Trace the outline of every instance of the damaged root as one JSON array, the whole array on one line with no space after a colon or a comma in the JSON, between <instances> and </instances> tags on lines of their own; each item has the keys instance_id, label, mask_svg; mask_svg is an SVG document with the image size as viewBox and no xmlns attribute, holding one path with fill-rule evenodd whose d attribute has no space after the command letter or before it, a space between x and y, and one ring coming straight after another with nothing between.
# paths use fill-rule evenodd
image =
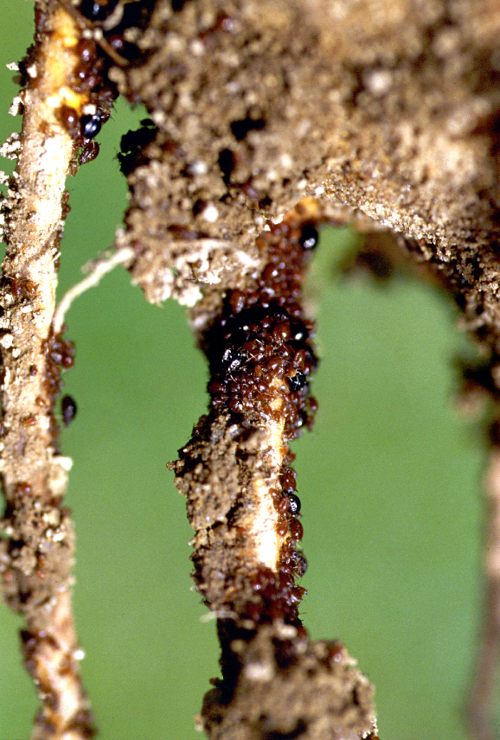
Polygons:
<instances>
[{"instance_id":1,"label":"damaged root","mask_svg":"<svg viewBox=\"0 0 500 740\"><path fill-rule=\"evenodd\" d=\"M310 256L318 240L317 225L312 219L315 204L304 201L278 224L269 224L257 242L264 266L260 274L248 282L247 290L235 289L225 292L217 309L200 305L191 313L200 344L210 363L210 411L196 426L191 440L180 452L180 460L173 465L178 488L187 498L188 517L196 533L192 541L195 583L207 606L217 614L223 678L205 698L202 723L210 738L353 738L373 732L375 725L371 687L339 644L311 643L299 617L299 605L305 590L296 582L305 572L306 561L299 547L303 532L290 442L313 423L316 402L309 394L309 381L318 362L313 347L314 323L305 315L301 300L302 286ZM360 686L363 700L354 699ZM293 694L292 712L287 704Z\"/></svg>"},{"instance_id":2,"label":"damaged root","mask_svg":"<svg viewBox=\"0 0 500 740\"><path fill-rule=\"evenodd\" d=\"M311 249L317 243L317 233L307 220L301 221L300 210L277 225L272 225L258 241L258 247L265 255L265 267L246 292L238 289L228 291L223 297L217 314L203 317L200 306L193 317L201 345L209 361L210 377L208 388L211 400L209 414L200 421L190 443L182 449L180 461L175 465L176 483L188 499L188 516L195 530L194 547L195 579L207 605L219 615L228 615L257 624L281 619L288 624L298 624L298 606L304 589L295 585L295 578L305 571L305 561L297 546L302 538L299 500L296 494L295 474L289 464L294 458L288 443L301 433L302 426L311 427L316 403L309 395L309 379L317 363L312 344L314 325L304 314L300 301L301 288Z\"/></svg>"}]
</instances>

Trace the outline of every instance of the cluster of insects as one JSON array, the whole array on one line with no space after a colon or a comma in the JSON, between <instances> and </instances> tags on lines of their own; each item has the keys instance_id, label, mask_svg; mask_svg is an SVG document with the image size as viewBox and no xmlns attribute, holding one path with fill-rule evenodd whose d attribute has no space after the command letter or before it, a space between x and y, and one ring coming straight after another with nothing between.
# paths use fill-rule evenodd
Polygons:
<instances>
[{"instance_id":1,"label":"cluster of insects","mask_svg":"<svg viewBox=\"0 0 500 740\"><path fill-rule=\"evenodd\" d=\"M109 119L114 101L118 94L116 86L109 78L109 68L114 65L129 65L140 55L136 45L125 39L126 30L132 28L140 28L145 25L154 5L153 1L120 3L116 0L83 0L76 4L68 0L57 0L70 13L82 30L81 36L75 48L75 54L78 60L70 85L73 91L86 100L80 109L67 105L62 105L58 112L59 119L74 141L78 153L71 169L74 175L78 166L96 159L99 152L99 146L95 139L105 122Z\"/></svg>"},{"instance_id":2,"label":"cluster of insects","mask_svg":"<svg viewBox=\"0 0 500 740\"><path fill-rule=\"evenodd\" d=\"M71 368L74 364L75 356L75 348L73 343L60 335L51 333L43 345L43 352L46 358L46 368L44 382L50 404L50 421L52 436L55 444L57 445L58 431L57 423L54 411L55 404L63 385L61 374L63 370ZM61 401L61 412L63 423L67 426L72 420L76 414L76 403L72 397L65 395ZM35 366L34 373L38 372Z\"/></svg>"},{"instance_id":3,"label":"cluster of insects","mask_svg":"<svg viewBox=\"0 0 500 740\"><path fill-rule=\"evenodd\" d=\"M236 288L225 295L221 313L202 337L201 344L209 360L210 380L208 387L213 413L218 414L228 410L240 428L266 427L271 423L283 426L283 435L286 451L277 486L269 491L278 516L277 533L282 542L280 566L277 573L262 567L254 575L254 591L260 596L247 605L247 616L254 621L272 619L284 608L292 621L298 622L298 605L305 590L294 582L306 572L307 561L297 547L303 536L303 529L300 520L301 501L296 492L296 474L289 464L295 459L287 443L299 435L303 427L311 428L317 403L309 394L309 379L317 364L312 344L315 324L304 315L300 297L307 261L318 240L317 227L311 222L283 223L273 224L258 240L259 247L266 255L266 263L253 288L244 293Z\"/></svg>"}]
</instances>

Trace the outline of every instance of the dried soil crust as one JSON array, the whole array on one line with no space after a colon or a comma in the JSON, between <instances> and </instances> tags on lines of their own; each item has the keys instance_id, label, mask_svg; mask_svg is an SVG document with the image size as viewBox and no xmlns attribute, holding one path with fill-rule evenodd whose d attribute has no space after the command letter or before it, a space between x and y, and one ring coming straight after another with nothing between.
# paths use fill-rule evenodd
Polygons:
<instances>
[{"instance_id":1,"label":"dried soil crust","mask_svg":"<svg viewBox=\"0 0 500 740\"><path fill-rule=\"evenodd\" d=\"M239 666L239 678L228 708L224 682L218 682L217 686L206 695L203 708L203 726L211 740L259 740L263 738L299 738L303 740L356 740L361 737L373 737L373 689L358 670L342 645L337 642L318 642L311 644L305 639L297 640L297 631L291 626L275 624L263 628L249 644L240 639L233 642Z\"/></svg>"},{"instance_id":2,"label":"dried soil crust","mask_svg":"<svg viewBox=\"0 0 500 740\"><path fill-rule=\"evenodd\" d=\"M472 312L479 302L487 307L486 321L495 322L498 264L489 246L497 240L498 172L497 114L499 101L497 50L500 27L500 10L487 2L377 2L335 3L316 0L280 0L233 2L204 0L183 3L181 12L173 12L171 2L158 2L151 26L139 42L148 60L128 71L115 69L114 75L130 99L144 101L158 130L155 140L134 159L142 165L129 174L132 196L124 242L137 248L138 257L132 273L153 302L172 295L192 306L209 284L237 286L260 265L254 242L268 218L278 218L306 195L317 198L326 217L346 216L345 207L353 208L413 239L418 252L448 275L461 273Z\"/></svg>"},{"instance_id":3,"label":"dried soil crust","mask_svg":"<svg viewBox=\"0 0 500 740\"><path fill-rule=\"evenodd\" d=\"M199 590L217 613L239 611L238 606L252 599L251 585L244 579L247 574L244 564L246 559L254 560L254 553L248 551L246 543L233 525L235 507L238 501L240 508L251 507L248 513L252 516L253 503L249 490L252 479L256 475L257 454L261 446L262 433L255 430L247 435L244 442L240 439L242 432L228 417L221 414L220 418L203 417L195 428L192 440L181 451L181 461L175 465L177 487L187 498L188 517L196 533L193 542L196 579ZM240 577L236 580L239 569L244 569Z\"/></svg>"}]
</instances>

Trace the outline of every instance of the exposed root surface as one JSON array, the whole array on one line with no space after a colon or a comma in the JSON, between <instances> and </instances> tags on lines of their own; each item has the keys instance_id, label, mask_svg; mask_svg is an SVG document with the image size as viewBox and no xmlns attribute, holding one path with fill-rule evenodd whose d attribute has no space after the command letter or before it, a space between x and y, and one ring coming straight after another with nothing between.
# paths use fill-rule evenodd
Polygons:
<instances>
[{"instance_id":1,"label":"exposed root surface","mask_svg":"<svg viewBox=\"0 0 500 740\"><path fill-rule=\"evenodd\" d=\"M87 119L109 106L114 93L97 73L104 61L98 61L95 42L82 40L79 26L58 1L37 2L35 44L19 66L24 85L19 97L23 118L17 165L2 203L6 249L0 292L1 403L0 468L5 507L1 524L4 536L0 543L0 568L4 598L13 610L23 615L26 624L21 634L25 663L38 689L42 705L36 717L33 740L81 740L94 734L87 697L82 686L78 661L81 656L75 632L71 603L74 534L69 511L62 506L71 460L60 455L55 404L62 386L61 373L74 363L74 345L52 328L59 256L59 243L69 206L65 184L68 173L76 171L79 156L95 154ZM3 154L17 154L14 137L3 148Z\"/></svg>"}]
</instances>

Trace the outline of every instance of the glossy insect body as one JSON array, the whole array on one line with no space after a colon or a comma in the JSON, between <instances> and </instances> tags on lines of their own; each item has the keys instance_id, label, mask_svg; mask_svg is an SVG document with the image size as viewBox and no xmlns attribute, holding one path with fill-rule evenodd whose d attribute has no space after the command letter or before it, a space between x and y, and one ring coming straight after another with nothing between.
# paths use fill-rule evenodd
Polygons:
<instances>
[{"instance_id":1,"label":"glossy insect body","mask_svg":"<svg viewBox=\"0 0 500 740\"><path fill-rule=\"evenodd\" d=\"M76 415L77 411L77 406L75 401L70 395L65 395L61 400L61 409L64 425L67 426L69 425Z\"/></svg>"},{"instance_id":2,"label":"glossy insect body","mask_svg":"<svg viewBox=\"0 0 500 740\"><path fill-rule=\"evenodd\" d=\"M112 11L116 5L116 1L111 0L111 2L103 3L98 2L95 0L83 0L77 8L82 15L90 20L95 21L104 20Z\"/></svg>"},{"instance_id":3,"label":"glossy insect body","mask_svg":"<svg viewBox=\"0 0 500 740\"><path fill-rule=\"evenodd\" d=\"M80 122L81 129L83 136L87 139L92 139L98 134L101 129L102 125L102 117L99 112L97 112L91 115L85 115L81 117Z\"/></svg>"}]
</instances>

